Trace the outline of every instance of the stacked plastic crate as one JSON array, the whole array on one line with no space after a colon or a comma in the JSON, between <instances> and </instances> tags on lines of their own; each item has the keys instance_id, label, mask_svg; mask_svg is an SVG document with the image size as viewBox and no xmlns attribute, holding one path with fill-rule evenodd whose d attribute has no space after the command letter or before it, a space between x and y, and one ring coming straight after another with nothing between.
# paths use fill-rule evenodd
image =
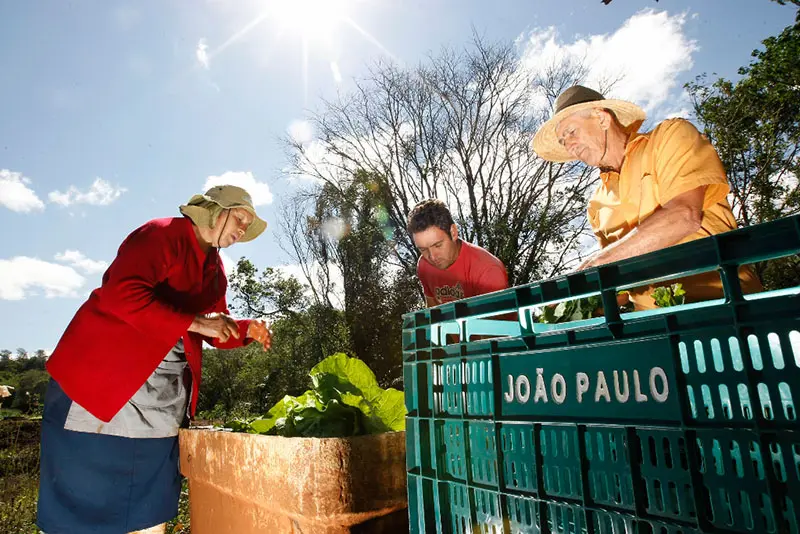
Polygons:
<instances>
[{"instance_id":1,"label":"stacked plastic crate","mask_svg":"<svg viewBox=\"0 0 800 534\"><path fill-rule=\"evenodd\" d=\"M415 533L744 533L800 533L800 432L795 401L800 399L800 288L742 296L737 275L740 266L800 253L800 218L795 217L715 236L604 267L423 310L403 317L404 374L407 410L407 466L411 531ZM620 315L615 301L618 290L711 270L719 271L726 295L721 300ZM544 305L600 294L605 316L558 325L536 323L535 315ZM517 321L491 319L514 313Z\"/></svg>"}]
</instances>

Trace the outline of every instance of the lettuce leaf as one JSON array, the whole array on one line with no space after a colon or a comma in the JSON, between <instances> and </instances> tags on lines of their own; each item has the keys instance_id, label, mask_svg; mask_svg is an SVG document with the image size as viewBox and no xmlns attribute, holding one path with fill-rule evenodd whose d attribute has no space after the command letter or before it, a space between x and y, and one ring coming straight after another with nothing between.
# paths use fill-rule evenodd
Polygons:
<instances>
[{"instance_id":1,"label":"lettuce leaf","mask_svg":"<svg viewBox=\"0 0 800 534\"><path fill-rule=\"evenodd\" d=\"M686 292L683 288L681 283L675 283L671 285L659 287L655 289L651 295L657 307L669 307L684 304Z\"/></svg>"},{"instance_id":2,"label":"lettuce leaf","mask_svg":"<svg viewBox=\"0 0 800 534\"><path fill-rule=\"evenodd\" d=\"M342 437L404 430L406 412L403 392L393 388L385 389L380 387L374 374L364 362L340 352L327 358L314 367L309 373L313 387L298 397L286 396L271 408L264 417L249 421L234 421L225 425L235 431L291 437Z\"/></svg>"}]
</instances>

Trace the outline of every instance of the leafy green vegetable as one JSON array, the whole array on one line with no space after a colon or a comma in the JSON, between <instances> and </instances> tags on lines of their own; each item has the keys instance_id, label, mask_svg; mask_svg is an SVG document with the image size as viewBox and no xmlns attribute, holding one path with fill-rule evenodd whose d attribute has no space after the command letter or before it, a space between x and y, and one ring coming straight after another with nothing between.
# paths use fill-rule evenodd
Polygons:
<instances>
[{"instance_id":1,"label":"leafy green vegetable","mask_svg":"<svg viewBox=\"0 0 800 534\"><path fill-rule=\"evenodd\" d=\"M657 287L651 295L655 299L655 304L659 307L669 307L684 304L686 291L682 287L682 283L676 283L669 286Z\"/></svg>"},{"instance_id":2,"label":"leafy green vegetable","mask_svg":"<svg viewBox=\"0 0 800 534\"><path fill-rule=\"evenodd\" d=\"M342 353L337 353L321 362L310 371L313 385L324 400L331 399L340 400L346 405L359 409L365 416L364 422L367 433L371 434L404 429L406 412L403 393L393 388L385 390L378 385L375 375L364 362L356 358L350 358Z\"/></svg>"},{"instance_id":3,"label":"leafy green vegetable","mask_svg":"<svg viewBox=\"0 0 800 534\"><path fill-rule=\"evenodd\" d=\"M591 318L596 311L603 306L599 295L595 295L587 298L567 301L562 302L555 306L545 306L538 318L538 322L555 324L587 319Z\"/></svg>"},{"instance_id":4,"label":"leafy green vegetable","mask_svg":"<svg viewBox=\"0 0 800 534\"><path fill-rule=\"evenodd\" d=\"M374 374L364 362L341 353L337 353L325 359L310 371L313 388L298 397L286 396L272 407L264 417L250 421L233 421L224 425L234 430L260 434L279 435L287 437L342 437L404 430L406 412L403 393L393 388L385 390L379 386Z\"/></svg>"}]
</instances>

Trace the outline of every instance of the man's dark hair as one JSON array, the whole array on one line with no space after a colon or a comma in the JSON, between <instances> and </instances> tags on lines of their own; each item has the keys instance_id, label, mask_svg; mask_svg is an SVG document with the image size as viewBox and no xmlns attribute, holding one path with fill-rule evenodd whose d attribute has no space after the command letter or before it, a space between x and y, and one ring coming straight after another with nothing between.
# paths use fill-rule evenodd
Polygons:
<instances>
[{"instance_id":1,"label":"man's dark hair","mask_svg":"<svg viewBox=\"0 0 800 534\"><path fill-rule=\"evenodd\" d=\"M409 214L408 219L407 229L409 233L413 234L424 231L429 228L434 226L439 228L449 234L452 226L454 222L449 210L443 202L437 199L426 199L417 204Z\"/></svg>"}]
</instances>

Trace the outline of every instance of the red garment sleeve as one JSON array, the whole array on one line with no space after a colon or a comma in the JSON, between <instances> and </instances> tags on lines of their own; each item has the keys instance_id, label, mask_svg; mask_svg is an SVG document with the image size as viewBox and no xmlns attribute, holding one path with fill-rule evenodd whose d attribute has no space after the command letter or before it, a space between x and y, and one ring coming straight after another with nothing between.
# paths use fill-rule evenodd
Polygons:
<instances>
[{"instance_id":1,"label":"red garment sleeve","mask_svg":"<svg viewBox=\"0 0 800 534\"><path fill-rule=\"evenodd\" d=\"M251 343L253 340L246 337L249 326L252 321L251 319L240 319L236 321L238 327L239 337L238 339L232 336L225 342L220 342L218 338L207 339L207 342L217 349L230 349L245 346ZM229 314L228 306L224 306L222 313Z\"/></svg>"},{"instance_id":2,"label":"red garment sleeve","mask_svg":"<svg viewBox=\"0 0 800 534\"><path fill-rule=\"evenodd\" d=\"M138 229L127 238L119 248L117 256L105 274L101 293L100 304L104 312L117 317L135 328L144 335L159 337L168 344L172 344L184 334L194 319L194 314L180 311L168 302L159 299L156 288L159 283L166 279L171 265L175 264L175 252L163 229L156 226L145 226Z\"/></svg>"}]
</instances>

